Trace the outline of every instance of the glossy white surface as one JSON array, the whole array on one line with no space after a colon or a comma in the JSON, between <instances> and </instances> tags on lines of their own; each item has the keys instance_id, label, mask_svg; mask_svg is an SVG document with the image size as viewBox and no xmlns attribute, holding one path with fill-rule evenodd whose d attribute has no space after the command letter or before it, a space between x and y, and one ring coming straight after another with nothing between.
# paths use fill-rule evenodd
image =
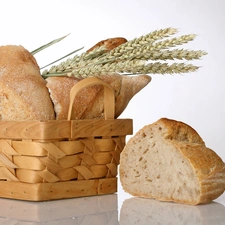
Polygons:
<instances>
[{"instance_id":1,"label":"glossy white surface","mask_svg":"<svg viewBox=\"0 0 225 225\"><path fill-rule=\"evenodd\" d=\"M37 202L39 203L7 199L0 199L0 225L24 224L47 225L98 225L143 225L147 224L168 225L188 225L224 225L225 219L225 194L216 200L209 204L195 206L157 201L150 199L137 198L127 195L121 190L116 194L79 198L60 200L45 202Z\"/></svg>"},{"instance_id":2,"label":"glossy white surface","mask_svg":"<svg viewBox=\"0 0 225 225\"><path fill-rule=\"evenodd\" d=\"M166 117L183 121L194 127L204 139L208 147L212 148L225 162L225 109L224 105L225 99L225 74L224 70L225 56L225 0L116 0L112 1L98 0L62 0L41 0L37 1L23 0L8 0L0 2L1 11L0 15L1 27L0 45L13 44L22 45L31 51L52 40L71 33L64 41L35 56L39 65L43 66L74 50L84 46L86 50L99 41L110 37L123 36L129 40L154 30L169 27L179 28L179 35L194 33L198 35L194 41L183 46L184 48L197 50L201 49L207 51L208 55L193 63L202 67L197 72L184 75L152 75L152 80L150 84L133 98L120 118L132 118L134 122L134 134L145 125L153 122L162 117ZM0 225L23 225L27 224L64 225L74 224L85 225L93 224L100 225L116 225L133 224L142 225L146 224L179 225L187 224L196 225L220 225L225 224L225 193L211 204L196 206L191 206L172 203L163 203L152 200L134 199L123 191L119 183L118 193L114 195L63 200L48 202L37 203L0 199Z\"/></svg>"},{"instance_id":3,"label":"glossy white surface","mask_svg":"<svg viewBox=\"0 0 225 225\"><path fill-rule=\"evenodd\" d=\"M208 204L194 206L169 202L162 202L151 199L148 199L133 197L123 191L119 184L119 191L118 195L119 209L120 216L119 217L121 225L132 225L136 224L141 225L149 224L166 225L190 225L225 225L225 193L218 198L214 201ZM120 196L124 196L121 199Z\"/></svg>"}]
</instances>

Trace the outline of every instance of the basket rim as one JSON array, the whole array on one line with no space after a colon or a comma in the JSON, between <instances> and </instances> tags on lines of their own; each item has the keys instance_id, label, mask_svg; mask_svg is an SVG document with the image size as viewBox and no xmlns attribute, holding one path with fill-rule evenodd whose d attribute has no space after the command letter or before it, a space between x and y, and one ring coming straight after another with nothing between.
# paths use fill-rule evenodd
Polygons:
<instances>
[{"instance_id":1,"label":"basket rim","mask_svg":"<svg viewBox=\"0 0 225 225\"><path fill-rule=\"evenodd\" d=\"M133 133L133 119L83 119L81 120L63 120L33 121L0 121L0 139L7 139L42 140L42 141L49 140L72 139L100 136L121 136L128 135Z\"/></svg>"}]
</instances>

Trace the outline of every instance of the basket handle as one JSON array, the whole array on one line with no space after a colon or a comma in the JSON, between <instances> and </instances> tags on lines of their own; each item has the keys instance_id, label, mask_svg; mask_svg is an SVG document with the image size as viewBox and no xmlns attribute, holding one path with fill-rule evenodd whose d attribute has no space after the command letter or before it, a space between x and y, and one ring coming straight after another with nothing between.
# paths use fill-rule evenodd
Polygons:
<instances>
[{"instance_id":1,"label":"basket handle","mask_svg":"<svg viewBox=\"0 0 225 225\"><path fill-rule=\"evenodd\" d=\"M80 91L84 88L94 85L103 85L104 89L104 111L105 119L114 119L115 115L115 95L114 90L111 86L100 79L96 77L88 77L90 78L86 78L76 83L72 88L70 92L70 103L69 107L67 120L71 120L71 116L73 107L74 100L79 91Z\"/></svg>"}]
</instances>

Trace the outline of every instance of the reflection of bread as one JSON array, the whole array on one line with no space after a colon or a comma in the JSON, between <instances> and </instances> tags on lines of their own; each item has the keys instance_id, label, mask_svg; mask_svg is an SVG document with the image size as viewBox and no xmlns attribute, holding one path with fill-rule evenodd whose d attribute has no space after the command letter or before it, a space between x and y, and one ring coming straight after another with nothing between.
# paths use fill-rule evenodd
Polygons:
<instances>
[{"instance_id":1,"label":"reflection of bread","mask_svg":"<svg viewBox=\"0 0 225 225\"><path fill-rule=\"evenodd\" d=\"M45 80L41 76L39 68L35 59L26 49L20 46L7 45L9 46L1 46L0 49L0 120L43 120L54 119L55 115L54 114L53 106L47 89Z\"/></svg>"},{"instance_id":2,"label":"reflection of bread","mask_svg":"<svg viewBox=\"0 0 225 225\"><path fill-rule=\"evenodd\" d=\"M225 165L221 158L213 151L205 146L204 142L195 130L186 124L173 120L162 118L155 123L145 126L130 139L122 152L120 162L120 177L122 185L125 191L135 196L145 197L165 201L170 201L191 204L207 203L221 195L225 189Z\"/></svg>"},{"instance_id":3,"label":"reflection of bread","mask_svg":"<svg viewBox=\"0 0 225 225\"><path fill-rule=\"evenodd\" d=\"M103 75L98 78L111 85L115 91L115 117L117 118L124 110L133 96L146 86L151 80L151 77L147 75L129 76L124 76L117 74L113 74L109 75ZM73 107L73 112L72 119L88 119L101 118L104 116L103 99L103 87L100 85L96 85L82 89L75 99ZM69 95L71 88L80 80L76 78L66 77L50 77L46 79L51 98L54 104L57 119L60 120L67 119L68 110L69 106Z\"/></svg>"},{"instance_id":4,"label":"reflection of bread","mask_svg":"<svg viewBox=\"0 0 225 225\"><path fill-rule=\"evenodd\" d=\"M224 224L225 218L225 207L221 204L215 202L208 204L195 206L172 203L160 202L151 199L147 199L134 197L124 201L120 213L120 225L130 225L157 224L161 224L163 225L168 224L181 225L185 224L196 225L220 225Z\"/></svg>"}]
</instances>

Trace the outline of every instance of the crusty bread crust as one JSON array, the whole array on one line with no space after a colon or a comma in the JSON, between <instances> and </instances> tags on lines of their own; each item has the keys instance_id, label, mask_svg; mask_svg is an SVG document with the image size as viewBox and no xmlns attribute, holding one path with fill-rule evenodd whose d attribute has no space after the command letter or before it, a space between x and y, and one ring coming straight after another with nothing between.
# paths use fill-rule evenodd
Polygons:
<instances>
[{"instance_id":1,"label":"crusty bread crust","mask_svg":"<svg viewBox=\"0 0 225 225\"><path fill-rule=\"evenodd\" d=\"M119 117L123 111L124 111L132 97L136 94L142 89L151 81L151 77L147 75L131 76L124 76L117 74L109 74L97 77L107 83L111 85L115 92L115 118ZM79 92L74 101L73 108L72 119L87 119L104 118L104 96L103 87L100 85L93 85L93 86L85 88ZM69 104L70 99L69 98L70 91L74 84L80 81L76 78L66 77L50 77L46 79L51 98L54 104L56 115L56 119L60 120L67 119Z\"/></svg>"},{"instance_id":2,"label":"crusty bread crust","mask_svg":"<svg viewBox=\"0 0 225 225\"><path fill-rule=\"evenodd\" d=\"M210 202L220 196L225 191L225 165L221 158L212 150L206 147L204 142L197 132L191 127L183 122L162 118L154 123L146 126L139 130L128 142L121 154L120 165L120 180L125 191L135 196L150 198L154 198L163 201L171 201L193 205Z\"/></svg>"},{"instance_id":3,"label":"crusty bread crust","mask_svg":"<svg viewBox=\"0 0 225 225\"><path fill-rule=\"evenodd\" d=\"M128 41L125 38L121 37L117 37L113 38L110 38L100 41L92 47L86 51L89 52L90 52L97 48L102 47L100 46L105 46L106 50L109 51L117 47L122 44L126 43Z\"/></svg>"},{"instance_id":4,"label":"crusty bread crust","mask_svg":"<svg viewBox=\"0 0 225 225\"><path fill-rule=\"evenodd\" d=\"M53 106L47 89L45 80L41 76L40 72L39 67L34 57L25 48L21 46L8 45L6 46L1 46L0 49L0 120L45 120L54 119L55 117Z\"/></svg>"},{"instance_id":5,"label":"crusty bread crust","mask_svg":"<svg viewBox=\"0 0 225 225\"><path fill-rule=\"evenodd\" d=\"M205 145L204 141L203 140L194 128L193 128L187 124L181 121L177 121L172 119L162 118L160 120L154 123L155 125L159 124L163 124L163 126L167 128L166 131L164 138L167 139L175 140L179 142L183 142L196 143L201 145Z\"/></svg>"},{"instance_id":6,"label":"crusty bread crust","mask_svg":"<svg viewBox=\"0 0 225 225\"><path fill-rule=\"evenodd\" d=\"M56 119L59 120L66 120L67 118L69 106L69 96L71 88L80 80L76 78L64 77L50 77L46 79L47 83L47 85L46 85L49 91L50 95L52 101L54 106L54 110L56 114Z\"/></svg>"}]
</instances>

